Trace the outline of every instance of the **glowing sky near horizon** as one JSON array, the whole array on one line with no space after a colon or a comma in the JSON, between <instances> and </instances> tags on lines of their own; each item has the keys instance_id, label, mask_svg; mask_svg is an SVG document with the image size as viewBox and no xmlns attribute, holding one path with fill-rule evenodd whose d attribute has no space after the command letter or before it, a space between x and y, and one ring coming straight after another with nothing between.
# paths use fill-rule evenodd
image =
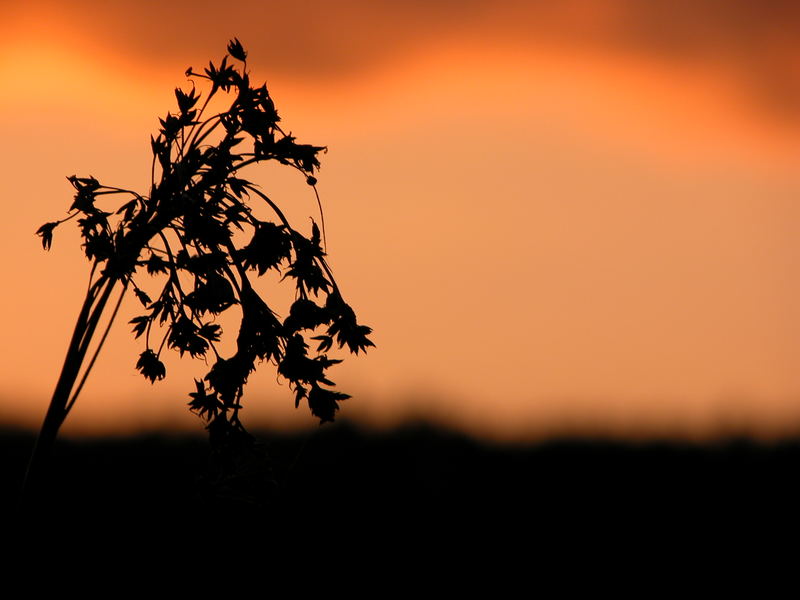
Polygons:
<instances>
[{"instance_id":1,"label":"glowing sky near horizon","mask_svg":"<svg viewBox=\"0 0 800 600\"><path fill-rule=\"evenodd\" d=\"M172 89L185 84L184 69L219 59L229 38L237 35L249 50L254 79L266 79L284 122L301 141L329 146L320 176L332 265L349 301L375 333L376 350L338 365L337 386L352 395L339 415L378 425L416 416L488 436L527 437L579 432L629 436L784 435L800 431L800 282L800 45L791 33L800 21L800 11L780 3L785 14L765 15L735 1L701 9L685 2L569 1L556 8L526 2L312 3L304 11L280 4L245 2L251 14L213 12L211 3L85 2L15 2L0 4L0 125L4 134L0 195L4 204L1 274L4 352L0 373L0 422L35 427L43 415L89 275L74 229L58 229L52 251L46 254L32 231L65 213L72 199L65 175L93 175L105 183L145 190L149 176L149 136L174 102ZM171 360L167 380L152 387L132 369L140 349L125 323L138 309L128 302L65 432L69 433L201 428L184 403L206 365ZM290 392L265 365L246 391L245 423L293 427L315 425L305 408L295 412ZM292 174L268 168L255 178L302 224L316 209L308 188ZM152 27L155 22L181 22L182 27Z\"/></svg>"}]
</instances>

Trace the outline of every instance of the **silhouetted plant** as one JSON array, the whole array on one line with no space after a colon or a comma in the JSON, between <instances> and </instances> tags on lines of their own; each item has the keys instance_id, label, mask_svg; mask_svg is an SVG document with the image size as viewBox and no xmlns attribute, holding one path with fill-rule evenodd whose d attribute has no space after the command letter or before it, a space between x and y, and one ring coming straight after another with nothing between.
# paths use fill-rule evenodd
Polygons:
<instances>
[{"instance_id":1,"label":"silhouetted plant","mask_svg":"<svg viewBox=\"0 0 800 600\"><path fill-rule=\"evenodd\" d=\"M144 343L135 368L152 383L167 376L161 357L166 348L196 357L213 357L213 366L190 394L189 408L205 420L214 448L252 446L252 440L239 419L244 386L259 361L275 364L278 374L290 383L296 407L304 400L320 422L333 421L340 402L350 396L333 389L326 370L340 361L325 354L336 344L356 354L374 344L367 337L372 329L358 323L354 312L345 301L325 259L323 236L314 221L308 237L295 230L275 203L253 183L239 176L245 167L271 160L298 170L317 194L315 173L323 147L299 143L278 125L280 119L266 86L252 87L247 69L247 54L237 38L228 44L226 57L199 73L190 68L185 73L192 81L191 91L175 89L178 111L161 119L159 134L150 140L153 155L149 195L102 184L93 177L68 177L76 192L67 217L43 225L37 232L45 249L50 249L54 228L76 218L83 240L83 249L92 266L88 290L29 467L27 485L36 478L61 425L75 403L107 335L126 290L132 289L145 313L130 320L135 337ZM296 295L286 318L281 321L251 282L273 270L294 284ZM241 315L234 354L223 358L216 346L224 333L215 318L236 305ZM102 316L117 285L121 289L108 324L87 366L83 366ZM209 117L204 115L211 99L221 93L233 97L228 109ZM136 282L145 273L162 278L161 290L151 298ZM253 201L266 205L274 216L273 220L260 220L250 206ZM193 80L205 80L211 86L202 102ZM109 206L111 198L122 197L117 205Z\"/></svg>"}]
</instances>

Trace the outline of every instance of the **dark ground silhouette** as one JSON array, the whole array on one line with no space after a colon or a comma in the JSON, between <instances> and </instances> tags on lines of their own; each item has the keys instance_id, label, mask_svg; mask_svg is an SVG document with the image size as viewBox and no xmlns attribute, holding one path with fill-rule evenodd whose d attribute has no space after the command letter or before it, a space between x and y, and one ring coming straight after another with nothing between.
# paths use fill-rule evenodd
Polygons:
<instances>
[{"instance_id":1,"label":"dark ground silhouette","mask_svg":"<svg viewBox=\"0 0 800 600\"><path fill-rule=\"evenodd\" d=\"M308 435L288 436L263 433L277 485L266 509L236 500L210 499L198 482L208 464L208 442L202 437L146 437L85 441L60 440L58 444L45 505L36 520L41 524L48 520L89 532L141 531L141 527L198 527L208 533L228 526L253 531L304 530L394 535L411 532L466 531L477 537L520 536L620 535L710 536L751 533L793 527L800 498L797 474L800 463L800 442L761 444L741 440L714 445L652 443L635 445L603 441L565 440L526 446L486 445L459 435L422 426L408 427L384 434L367 433L345 423L324 427ZM3 514L15 519L15 500L33 440L31 435L7 431L0 439Z\"/></svg>"},{"instance_id":2,"label":"dark ground silhouette","mask_svg":"<svg viewBox=\"0 0 800 600\"><path fill-rule=\"evenodd\" d=\"M34 437L8 431L0 439L5 530L22 534L15 543L49 549L54 562L74 555L73 540L88 540L95 560L135 566L145 556L187 561L194 568L232 552L243 560L252 560L253 549L279 549L284 559L297 556L297 569L310 560L338 571L359 569L368 563L393 572L436 568L441 564L479 563L487 558L504 570L514 563L516 576L526 573L533 553L546 554L551 562L603 565L603 570L653 563L669 569L672 559L701 566L725 553L738 556L798 540L800 441L762 444L742 440L710 445L663 443L637 444L582 440L562 440L526 446L490 446L460 435L423 426L406 427L387 433L370 433L343 422L297 436L263 433L278 485L269 508L201 497L198 483L208 464L209 448L206 437L143 437L87 441L59 440L45 506L29 520L21 519L14 504Z\"/></svg>"}]
</instances>

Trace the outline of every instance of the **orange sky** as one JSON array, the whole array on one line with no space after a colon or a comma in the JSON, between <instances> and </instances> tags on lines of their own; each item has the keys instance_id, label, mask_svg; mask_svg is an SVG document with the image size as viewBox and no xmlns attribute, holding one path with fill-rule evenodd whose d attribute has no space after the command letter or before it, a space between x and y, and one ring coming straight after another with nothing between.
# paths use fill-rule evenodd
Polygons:
<instances>
[{"instance_id":1,"label":"orange sky","mask_svg":"<svg viewBox=\"0 0 800 600\"><path fill-rule=\"evenodd\" d=\"M243 2L234 14L216 12L211 3L24 2L0 4L0 124L3 132L1 193L6 208L0 237L4 358L0 367L0 421L37 427L45 409L89 275L75 230L57 230L52 252L44 253L33 230L64 214L72 199L65 175L94 175L105 183L144 190L149 176L149 135L174 101L172 89L184 83L183 70L220 57L228 38L238 35L249 51L254 78L267 80L285 125L304 142L328 145L320 177L332 267L360 318L375 329L376 350L338 365L337 384L355 397L344 404L341 416L381 425L417 415L484 435L515 438L578 432L629 436L788 435L800 430L800 371L796 368L800 321L800 202L800 45L794 36L800 15L793 3L775 3L770 13L752 12L751 2L709 3L702 11L689 2L571 1L552 6L518 1L410 2L394 5L356 0L302 4ZM128 304L64 432L115 432L159 428L200 429L184 402L206 365L171 360L168 379L152 387L132 369L140 349L124 321L138 313ZM246 391L246 423L291 427L316 423L265 366ZM255 177L302 224L316 208L309 189L289 173L267 168Z\"/></svg>"}]
</instances>

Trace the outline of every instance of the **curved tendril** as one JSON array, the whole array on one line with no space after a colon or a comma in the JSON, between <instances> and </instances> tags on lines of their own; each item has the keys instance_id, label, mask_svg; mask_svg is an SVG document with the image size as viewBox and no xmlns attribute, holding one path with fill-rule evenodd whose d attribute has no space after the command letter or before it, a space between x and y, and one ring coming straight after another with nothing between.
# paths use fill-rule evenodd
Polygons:
<instances>
[{"instance_id":1,"label":"curved tendril","mask_svg":"<svg viewBox=\"0 0 800 600\"><path fill-rule=\"evenodd\" d=\"M321 222L322 235L323 245L323 249L327 254L327 247L326 234L325 221L323 209L320 197L315 185L312 185L313 190L316 198L319 210Z\"/></svg>"},{"instance_id":2,"label":"curved tendril","mask_svg":"<svg viewBox=\"0 0 800 600\"><path fill-rule=\"evenodd\" d=\"M293 231L287 219L283 213L279 208L273 201L260 191L251 183L248 183L243 186L249 189L265 201L273 210L279 218L284 225L291 231Z\"/></svg>"}]
</instances>

